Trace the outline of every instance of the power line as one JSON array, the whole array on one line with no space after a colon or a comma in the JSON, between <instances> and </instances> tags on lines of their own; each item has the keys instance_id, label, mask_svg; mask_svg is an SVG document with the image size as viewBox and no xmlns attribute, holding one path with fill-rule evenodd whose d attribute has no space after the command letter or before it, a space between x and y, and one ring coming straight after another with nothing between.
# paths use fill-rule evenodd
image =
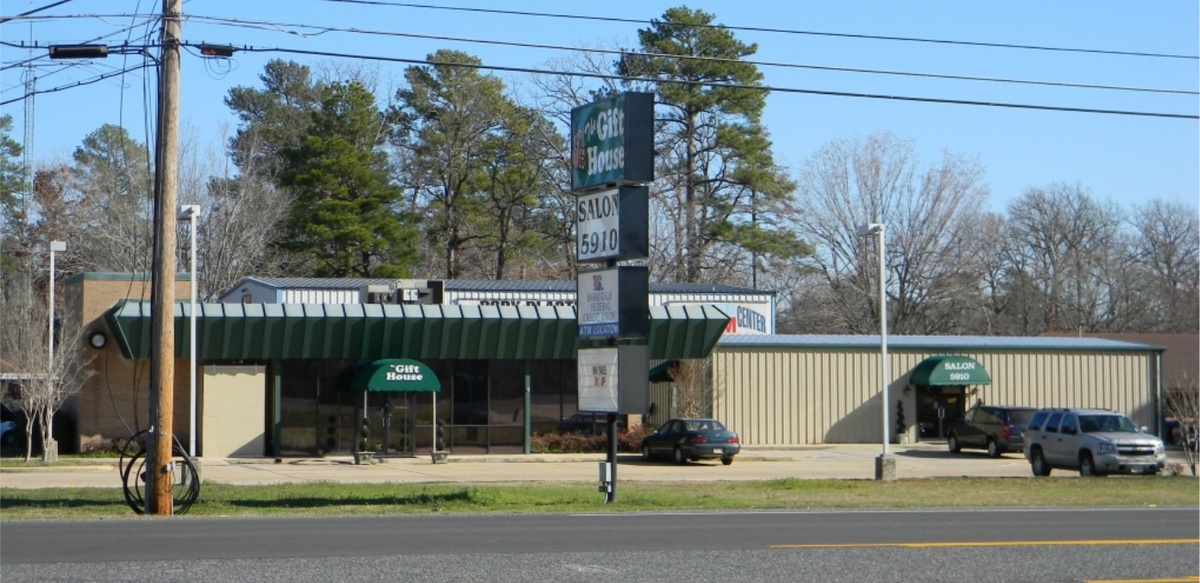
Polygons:
<instances>
[{"instance_id":1,"label":"power line","mask_svg":"<svg viewBox=\"0 0 1200 583\"><path fill-rule=\"evenodd\" d=\"M256 28L300 36L310 36L288 28L304 28L316 30L320 34L332 32L480 44L486 45L623 55L633 55L650 57L713 62L742 63L765 67L793 68L833 72L858 73L949 80L1002 83L1069 88L1193 95L1200 95L1200 92L1176 89L1136 87L970 76L917 72L879 70L767 61L744 60L729 58L626 51L614 49L570 47L566 46L411 33L305 24L301 23L282 23L218 17L198 16L194 15L186 18L190 21L214 24Z\"/></svg>"},{"instance_id":2,"label":"power line","mask_svg":"<svg viewBox=\"0 0 1200 583\"><path fill-rule=\"evenodd\" d=\"M28 11L20 14L14 17L4 17L0 18L0 24L31 15L41 11L61 5L69 2L72 0L60 0L60 1L34 9Z\"/></svg>"},{"instance_id":3,"label":"power line","mask_svg":"<svg viewBox=\"0 0 1200 583\"><path fill-rule=\"evenodd\" d=\"M98 42L108 38L125 32L142 25L144 23L136 23L105 34L77 43L78 44L89 44ZM5 65L0 67L0 71L23 66L28 63L38 60L48 58L46 55L40 55L25 60ZM148 24L156 19L150 18L143 22ZM19 48L33 49L38 47L20 46Z\"/></svg>"},{"instance_id":4,"label":"power line","mask_svg":"<svg viewBox=\"0 0 1200 583\"><path fill-rule=\"evenodd\" d=\"M82 86L93 84L107 79L152 66L151 64L145 63L128 67L123 69L102 74L87 80L80 81L47 89L34 91L30 94L25 95L0 102L0 106L9 104L21 101L33 95L51 93Z\"/></svg>"},{"instance_id":5,"label":"power line","mask_svg":"<svg viewBox=\"0 0 1200 583\"><path fill-rule=\"evenodd\" d=\"M707 28L720 28L731 30L828 37L951 45L1042 51L1062 52L1155 58L1200 60L1200 56L1082 48L1060 47L923 38L797 30L762 27L734 26L714 24L692 26ZM652 22L638 19L550 13L494 9L440 6L399 2L387 2L379 0L322 0L328 2L404 8L410 8L519 16L625 23L644 25Z\"/></svg>"},{"instance_id":6,"label":"power line","mask_svg":"<svg viewBox=\"0 0 1200 583\"><path fill-rule=\"evenodd\" d=\"M444 66L519 73L617 80L631 82L660 83L773 92L931 103L979 106L1065 112L1197 120L1199 115L1071 107L983 101L832 91L770 86L713 83L678 80L667 80L578 71L556 71L532 68L431 61L426 60L297 49L244 47L238 50L249 52L267 52L402 63L427 66ZM193 43L182 43L187 46L200 46Z\"/></svg>"}]
</instances>

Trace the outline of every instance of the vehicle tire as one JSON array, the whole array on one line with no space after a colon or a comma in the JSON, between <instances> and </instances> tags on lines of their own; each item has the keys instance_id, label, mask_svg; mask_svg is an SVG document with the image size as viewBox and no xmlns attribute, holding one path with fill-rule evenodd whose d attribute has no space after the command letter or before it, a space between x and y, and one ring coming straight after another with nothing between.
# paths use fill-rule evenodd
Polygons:
<instances>
[{"instance_id":1,"label":"vehicle tire","mask_svg":"<svg viewBox=\"0 0 1200 583\"><path fill-rule=\"evenodd\" d=\"M1103 475L1096 467L1093 459L1090 453L1084 453L1080 455L1079 462L1079 472L1081 477L1099 477Z\"/></svg>"},{"instance_id":2,"label":"vehicle tire","mask_svg":"<svg viewBox=\"0 0 1200 583\"><path fill-rule=\"evenodd\" d=\"M734 458L732 457L724 457L720 459L722 464L727 466L732 464L734 460Z\"/></svg>"},{"instance_id":3,"label":"vehicle tire","mask_svg":"<svg viewBox=\"0 0 1200 583\"><path fill-rule=\"evenodd\" d=\"M1052 470L1045 460L1043 452L1039 449L1034 449L1031 454L1031 467L1033 475L1037 477L1042 477L1049 476Z\"/></svg>"},{"instance_id":4,"label":"vehicle tire","mask_svg":"<svg viewBox=\"0 0 1200 583\"><path fill-rule=\"evenodd\" d=\"M687 459L680 447L676 446L673 451L673 459L676 464L682 464L686 463Z\"/></svg>"},{"instance_id":5,"label":"vehicle tire","mask_svg":"<svg viewBox=\"0 0 1200 583\"><path fill-rule=\"evenodd\" d=\"M17 445L17 435L15 430L4 434L2 438L0 438L0 445L7 447L9 447Z\"/></svg>"},{"instance_id":6,"label":"vehicle tire","mask_svg":"<svg viewBox=\"0 0 1200 583\"><path fill-rule=\"evenodd\" d=\"M957 454L961 451L961 447L958 441L956 434L952 433L948 436L947 442L948 452Z\"/></svg>"},{"instance_id":7,"label":"vehicle tire","mask_svg":"<svg viewBox=\"0 0 1200 583\"><path fill-rule=\"evenodd\" d=\"M998 443L995 439L989 438L987 442L987 452L989 456L995 458L1000 457L1003 452Z\"/></svg>"},{"instance_id":8,"label":"vehicle tire","mask_svg":"<svg viewBox=\"0 0 1200 583\"><path fill-rule=\"evenodd\" d=\"M644 444L641 449L642 460L647 462L651 460L651 454L649 446Z\"/></svg>"}]
</instances>

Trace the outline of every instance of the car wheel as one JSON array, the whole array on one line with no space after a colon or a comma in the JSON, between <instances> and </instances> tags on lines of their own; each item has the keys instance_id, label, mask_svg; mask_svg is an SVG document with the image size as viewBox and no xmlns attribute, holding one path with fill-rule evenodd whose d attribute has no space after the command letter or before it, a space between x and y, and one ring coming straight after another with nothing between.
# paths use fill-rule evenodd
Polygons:
<instances>
[{"instance_id":1,"label":"car wheel","mask_svg":"<svg viewBox=\"0 0 1200 583\"><path fill-rule=\"evenodd\" d=\"M1079 472L1081 477L1098 477L1103 475L1096 467L1093 459L1090 453L1084 453L1080 455L1079 464Z\"/></svg>"},{"instance_id":2,"label":"car wheel","mask_svg":"<svg viewBox=\"0 0 1200 583\"><path fill-rule=\"evenodd\" d=\"M683 464L688 460L679 446L674 448L673 455L674 460L676 464Z\"/></svg>"},{"instance_id":3,"label":"car wheel","mask_svg":"<svg viewBox=\"0 0 1200 583\"><path fill-rule=\"evenodd\" d=\"M951 433L947 440L947 446L950 453L958 453L961 451L961 447L958 441L956 434Z\"/></svg>"},{"instance_id":4,"label":"car wheel","mask_svg":"<svg viewBox=\"0 0 1200 583\"><path fill-rule=\"evenodd\" d=\"M1031 454L1031 466L1033 475L1037 477L1042 477L1049 476L1051 472L1051 469L1045 460L1044 455L1040 449L1035 449Z\"/></svg>"},{"instance_id":5,"label":"car wheel","mask_svg":"<svg viewBox=\"0 0 1200 583\"><path fill-rule=\"evenodd\" d=\"M989 438L987 442L987 452L989 456L994 458L999 456L1003 453L995 439Z\"/></svg>"},{"instance_id":6,"label":"car wheel","mask_svg":"<svg viewBox=\"0 0 1200 583\"><path fill-rule=\"evenodd\" d=\"M648 445L643 445L641 449L642 461L651 461L651 454L650 449Z\"/></svg>"},{"instance_id":7,"label":"car wheel","mask_svg":"<svg viewBox=\"0 0 1200 583\"><path fill-rule=\"evenodd\" d=\"M17 438L16 431L10 431L4 434L2 438L0 438L0 444L6 447L15 446L17 443Z\"/></svg>"},{"instance_id":8,"label":"car wheel","mask_svg":"<svg viewBox=\"0 0 1200 583\"><path fill-rule=\"evenodd\" d=\"M720 459L722 464L727 466L732 464L733 462L733 457L724 457Z\"/></svg>"}]
</instances>

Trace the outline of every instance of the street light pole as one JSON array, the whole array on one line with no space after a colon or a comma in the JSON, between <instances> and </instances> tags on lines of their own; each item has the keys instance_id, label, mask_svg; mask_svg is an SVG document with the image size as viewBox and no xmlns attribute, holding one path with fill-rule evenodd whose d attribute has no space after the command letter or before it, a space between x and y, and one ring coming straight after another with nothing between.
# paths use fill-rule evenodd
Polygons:
<instances>
[{"instance_id":1,"label":"street light pole","mask_svg":"<svg viewBox=\"0 0 1200 583\"><path fill-rule=\"evenodd\" d=\"M197 222L200 212L200 205L182 205L179 219L189 221L189 269L190 291L189 313L190 317L189 366L189 456L194 458L196 454L197 426L197 374L196 357L197 353L196 340L197 295L198 281L196 266L196 234Z\"/></svg>"},{"instance_id":2,"label":"street light pole","mask_svg":"<svg viewBox=\"0 0 1200 583\"><path fill-rule=\"evenodd\" d=\"M889 361L887 349L886 273L885 237L886 228L884 223L870 223L859 227L859 235L865 237L876 237L879 242L879 309L880 319L881 367L882 453L876 460L875 479L888 481L895 480L895 460L890 451L889 402L889 384L890 380Z\"/></svg>"},{"instance_id":3,"label":"street light pole","mask_svg":"<svg viewBox=\"0 0 1200 583\"><path fill-rule=\"evenodd\" d=\"M50 242L49 247L49 270L48 325L48 372L51 377L51 382L53 382L54 370L54 352L55 346L54 325L55 303L55 252L62 252L66 250L66 245L64 241L55 240Z\"/></svg>"}]
</instances>

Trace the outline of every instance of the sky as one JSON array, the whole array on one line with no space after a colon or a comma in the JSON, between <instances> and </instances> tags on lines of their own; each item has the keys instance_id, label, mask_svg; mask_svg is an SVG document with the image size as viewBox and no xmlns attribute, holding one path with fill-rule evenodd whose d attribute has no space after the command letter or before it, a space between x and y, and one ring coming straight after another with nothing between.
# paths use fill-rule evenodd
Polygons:
<instances>
[{"instance_id":1,"label":"sky","mask_svg":"<svg viewBox=\"0 0 1200 583\"><path fill-rule=\"evenodd\" d=\"M937 163L945 153L979 158L991 194L989 211L1001 212L1026 190L1061 183L1083 186L1094 198L1129 208L1154 198L1199 207L1200 189L1200 2L1178 0L1148 3L1107 1L901 2L855 0L816 2L690 0L685 5L713 14L743 42L757 44L756 60L771 91L764 115L777 163L795 173L825 144L886 131L912 143L923 166ZM479 57L487 66L538 70L584 46L636 47L637 30L681 2L613 0L591 3L532 0L450 0L415 4L390 0L209 0L184 2L184 41L420 60L440 48L460 50ZM112 54L102 61L50 61L46 49L29 50L10 43L71 44L89 41L141 44L150 29L146 21L162 8L158 0L5 0L0 11L5 19L48 6L26 18L14 18L1 24L0 114L13 116L13 138L25 144L25 62L33 57L37 94L33 103L32 160L65 162L86 135L106 123L123 126L144 142L154 81L141 70L86 85L75 85L144 61L144 56ZM193 48L182 57L180 115L185 135L216 152L238 123L222 101L233 86L261 86L258 76L271 58L291 59L316 68L363 65L377 74L380 88L399 86L408 63L368 61L303 54L240 51L230 60L202 59ZM531 91L530 74L496 71L511 87ZM1067 111L1062 109L1137 112L1145 115ZM321 31L322 27L360 30L364 32Z\"/></svg>"}]
</instances>

